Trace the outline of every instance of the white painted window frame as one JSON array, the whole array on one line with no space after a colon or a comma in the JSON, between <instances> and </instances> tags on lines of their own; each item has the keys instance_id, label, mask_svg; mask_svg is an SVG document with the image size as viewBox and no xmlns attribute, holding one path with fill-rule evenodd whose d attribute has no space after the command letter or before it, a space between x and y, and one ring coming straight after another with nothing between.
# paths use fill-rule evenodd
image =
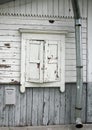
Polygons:
<instances>
[{"instance_id":1,"label":"white painted window frame","mask_svg":"<svg viewBox=\"0 0 92 130\"><path fill-rule=\"evenodd\" d=\"M20 90L23 94L25 92L25 88L28 87L60 87L60 91L63 92L65 91L65 36L67 32L66 31L54 30L47 30L33 29L35 30L31 29L33 30L29 29L19 29L19 31L21 34L21 68L20 83ZM63 39L61 50L62 48L61 55L62 55L61 60L61 70L62 68L61 73L61 77L62 77L60 82L44 83L32 83L26 82L26 72L25 67L26 69L26 65L25 61L26 62L25 58L26 50L26 41L24 40L30 39L30 34L49 34L54 35L52 34L60 35L64 38Z\"/></svg>"}]
</instances>

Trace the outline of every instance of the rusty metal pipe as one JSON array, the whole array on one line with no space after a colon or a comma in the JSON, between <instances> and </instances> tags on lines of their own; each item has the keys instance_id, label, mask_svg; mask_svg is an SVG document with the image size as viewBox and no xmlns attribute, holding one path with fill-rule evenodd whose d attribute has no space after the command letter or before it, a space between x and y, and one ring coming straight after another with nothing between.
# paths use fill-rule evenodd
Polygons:
<instances>
[{"instance_id":1,"label":"rusty metal pipe","mask_svg":"<svg viewBox=\"0 0 92 130\"><path fill-rule=\"evenodd\" d=\"M82 34L81 27L82 27L81 20L80 10L79 7L78 0L71 0L72 2L73 9L74 13L75 23L75 34L76 50L76 69L77 79L76 94L76 108L75 106L76 114L76 127L78 128L82 128L83 126L81 118L82 106L82 95L83 91L82 93L83 89L83 70L82 55L82 43L81 32Z\"/></svg>"}]
</instances>

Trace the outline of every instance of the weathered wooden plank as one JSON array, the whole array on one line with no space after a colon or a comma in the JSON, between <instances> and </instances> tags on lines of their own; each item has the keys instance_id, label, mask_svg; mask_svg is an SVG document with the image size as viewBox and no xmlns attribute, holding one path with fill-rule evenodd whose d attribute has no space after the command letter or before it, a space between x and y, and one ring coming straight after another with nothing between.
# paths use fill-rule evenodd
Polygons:
<instances>
[{"instance_id":1,"label":"weathered wooden plank","mask_svg":"<svg viewBox=\"0 0 92 130\"><path fill-rule=\"evenodd\" d=\"M76 71L76 66L65 66L65 70L68 71ZM87 69L87 67L85 66L83 66L83 71L86 71Z\"/></svg>"},{"instance_id":2,"label":"weathered wooden plank","mask_svg":"<svg viewBox=\"0 0 92 130\"><path fill-rule=\"evenodd\" d=\"M83 16L83 1L85 0L78 0L80 9L81 16Z\"/></svg>"},{"instance_id":3,"label":"weathered wooden plank","mask_svg":"<svg viewBox=\"0 0 92 130\"><path fill-rule=\"evenodd\" d=\"M32 7L32 2L33 1L29 0L24 1L26 2L25 7L25 13L26 15L30 15L32 12L31 13Z\"/></svg>"},{"instance_id":4,"label":"weathered wooden plank","mask_svg":"<svg viewBox=\"0 0 92 130\"><path fill-rule=\"evenodd\" d=\"M42 16L44 8L43 10L43 2L44 4L43 0L39 0L37 4L37 10L38 8L37 13L38 15Z\"/></svg>"},{"instance_id":5,"label":"weathered wooden plank","mask_svg":"<svg viewBox=\"0 0 92 130\"><path fill-rule=\"evenodd\" d=\"M59 5L58 10L59 8L59 16L64 16L64 12L63 14L64 11L63 0L59 0L59 4L57 5Z\"/></svg>"},{"instance_id":6,"label":"weathered wooden plank","mask_svg":"<svg viewBox=\"0 0 92 130\"><path fill-rule=\"evenodd\" d=\"M11 48L9 44L7 42L7 46L1 47L0 45L0 53L3 53L1 54L6 53L11 54L9 53L16 54L20 54L20 48Z\"/></svg>"},{"instance_id":7,"label":"weathered wooden plank","mask_svg":"<svg viewBox=\"0 0 92 130\"><path fill-rule=\"evenodd\" d=\"M66 48L66 55L70 55L68 54L72 55L75 55L76 53L75 49L68 48L67 50ZM85 49L83 49L82 52L83 55L86 55L87 54L87 50Z\"/></svg>"},{"instance_id":8,"label":"weathered wooden plank","mask_svg":"<svg viewBox=\"0 0 92 130\"><path fill-rule=\"evenodd\" d=\"M9 114L8 116L9 110L9 106L6 106L5 110L5 114L4 121L5 126L8 126L8 118Z\"/></svg>"},{"instance_id":9,"label":"weathered wooden plank","mask_svg":"<svg viewBox=\"0 0 92 130\"><path fill-rule=\"evenodd\" d=\"M44 91L44 96L43 109L43 123L44 125L48 125L49 122L48 122L49 108L49 88L45 88Z\"/></svg>"},{"instance_id":10,"label":"weathered wooden plank","mask_svg":"<svg viewBox=\"0 0 92 130\"><path fill-rule=\"evenodd\" d=\"M26 10L25 12L26 3L25 0L20 0L20 13L25 15Z\"/></svg>"},{"instance_id":11,"label":"weathered wooden plank","mask_svg":"<svg viewBox=\"0 0 92 130\"><path fill-rule=\"evenodd\" d=\"M0 5L0 11L2 14L3 10L2 5Z\"/></svg>"},{"instance_id":12,"label":"weathered wooden plank","mask_svg":"<svg viewBox=\"0 0 92 130\"><path fill-rule=\"evenodd\" d=\"M60 92L57 88L55 91L55 96L54 94L55 98L55 103L54 116L54 124L59 124L59 116L60 110L59 112L60 108Z\"/></svg>"},{"instance_id":13,"label":"weathered wooden plank","mask_svg":"<svg viewBox=\"0 0 92 130\"><path fill-rule=\"evenodd\" d=\"M2 86L0 86L0 126L2 126L4 121L4 113L3 109L4 105L3 101L4 93L4 87Z\"/></svg>"},{"instance_id":14,"label":"weathered wooden plank","mask_svg":"<svg viewBox=\"0 0 92 130\"><path fill-rule=\"evenodd\" d=\"M89 82L87 88L87 122L90 123L92 122L92 82Z\"/></svg>"},{"instance_id":15,"label":"weathered wooden plank","mask_svg":"<svg viewBox=\"0 0 92 130\"><path fill-rule=\"evenodd\" d=\"M71 54L67 54L65 58L65 60L76 60L76 55ZM82 55L82 59L85 60L87 59L87 55Z\"/></svg>"},{"instance_id":16,"label":"weathered wooden plank","mask_svg":"<svg viewBox=\"0 0 92 130\"><path fill-rule=\"evenodd\" d=\"M59 119L59 124L65 124L65 92L63 93L60 92L60 106Z\"/></svg>"},{"instance_id":17,"label":"weathered wooden plank","mask_svg":"<svg viewBox=\"0 0 92 130\"><path fill-rule=\"evenodd\" d=\"M6 42L0 41L0 47L4 47L9 48L7 47L16 48L20 48L21 44L20 46L20 42L16 41L18 42L14 41L16 42L12 41L14 42Z\"/></svg>"},{"instance_id":18,"label":"weathered wooden plank","mask_svg":"<svg viewBox=\"0 0 92 130\"><path fill-rule=\"evenodd\" d=\"M20 66L14 65L7 66L6 63L4 66L0 64L0 72L1 70L4 71L15 71L19 72L20 70Z\"/></svg>"},{"instance_id":19,"label":"weathered wooden plank","mask_svg":"<svg viewBox=\"0 0 92 130\"><path fill-rule=\"evenodd\" d=\"M8 126L12 126L10 125L14 126L15 120L15 119L14 106L13 105L9 106L8 117Z\"/></svg>"},{"instance_id":20,"label":"weathered wooden plank","mask_svg":"<svg viewBox=\"0 0 92 130\"><path fill-rule=\"evenodd\" d=\"M51 11L54 11L54 16L57 16L58 18L59 14L59 7L58 9L59 4L59 0L54 0L51 2L55 4L53 4L54 8L53 6L54 10Z\"/></svg>"},{"instance_id":21,"label":"weathered wooden plank","mask_svg":"<svg viewBox=\"0 0 92 130\"><path fill-rule=\"evenodd\" d=\"M8 13L9 12L8 8L9 9L8 7L9 3L6 3L2 5L2 13Z\"/></svg>"},{"instance_id":22,"label":"weathered wooden plank","mask_svg":"<svg viewBox=\"0 0 92 130\"><path fill-rule=\"evenodd\" d=\"M38 18L32 17L23 17L21 20L21 17L17 17L16 15L16 21L14 16L10 17L7 18L7 22L6 19L6 17L4 16L0 16L1 20L0 19L0 24L2 24L7 25L5 24L10 25L37 25L35 24L39 25L37 24L44 25L50 25L52 24L48 22L47 18L45 18L44 21L42 17L36 17ZM66 19L62 18L63 19L57 18L55 18L55 22L51 25L54 26L56 25L57 26L63 25L61 26L70 26L74 28L74 19L70 18ZM86 28L87 22L86 20L82 20L82 28ZM53 12L53 9L52 10Z\"/></svg>"},{"instance_id":23,"label":"weathered wooden plank","mask_svg":"<svg viewBox=\"0 0 92 130\"><path fill-rule=\"evenodd\" d=\"M37 125L42 125L43 123L43 102L44 98L43 100L43 94L44 88L39 88L38 91L38 107L37 114L38 112L37 116L38 114L37 121Z\"/></svg>"},{"instance_id":24,"label":"weathered wooden plank","mask_svg":"<svg viewBox=\"0 0 92 130\"><path fill-rule=\"evenodd\" d=\"M15 1L14 2L14 13L16 14L20 14L20 2L21 1L17 0Z\"/></svg>"},{"instance_id":25,"label":"weathered wooden plank","mask_svg":"<svg viewBox=\"0 0 92 130\"><path fill-rule=\"evenodd\" d=\"M3 56L4 59L12 59L10 60L15 59L20 60L20 56L21 55L17 54L12 53L14 54L10 53L12 54L7 54L6 50L4 55L4 51L3 54L1 51L0 54L0 58L1 60Z\"/></svg>"},{"instance_id":26,"label":"weathered wooden plank","mask_svg":"<svg viewBox=\"0 0 92 130\"><path fill-rule=\"evenodd\" d=\"M1 76L4 77L19 77L20 76L19 72L11 72L13 71L9 72L7 71L8 72L4 71L0 71L0 78Z\"/></svg>"},{"instance_id":27,"label":"weathered wooden plank","mask_svg":"<svg viewBox=\"0 0 92 130\"><path fill-rule=\"evenodd\" d=\"M87 5L87 0L84 0L83 3L83 17L85 17L86 19L87 15L87 9L88 3Z\"/></svg>"},{"instance_id":28,"label":"weathered wooden plank","mask_svg":"<svg viewBox=\"0 0 92 130\"><path fill-rule=\"evenodd\" d=\"M9 77L0 77L0 84L19 84L20 80L19 77L11 77L13 78Z\"/></svg>"},{"instance_id":29,"label":"weathered wooden plank","mask_svg":"<svg viewBox=\"0 0 92 130\"><path fill-rule=\"evenodd\" d=\"M65 0L65 16L69 16L69 0Z\"/></svg>"},{"instance_id":30,"label":"weathered wooden plank","mask_svg":"<svg viewBox=\"0 0 92 130\"><path fill-rule=\"evenodd\" d=\"M17 126L21 125L20 124L20 109L21 111L20 106L21 101L20 98L20 93L19 86L15 86L16 88L16 98L15 111L15 121L14 125Z\"/></svg>"},{"instance_id":31,"label":"weathered wooden plank","mask_svg":"<svg viewBox=\"0 0 92 130\"><path fill-rule=\"evenodd\" d=\"M66 77L73 77L71 76L76 77L76 71L66 71L65 73ZM84 77L86 77L86 71L84 71L83 74Z\"/></svg>"},{"instance_id":32,"label":"weathered wooden plank","mask_svg":"<svg viewBox=\"0 0 92 130\"><path fill-rule=\"evenodd\" d=\"M70 76L72 77L67 77L65 78L65 82L67 83L71 82L70 83L76 82L76 77ZM84 77L83 75L83 82L87 82L87 77Z\"/></svg>"},{"instance_id":33,"label":"weathered wooden plank","mask_svg":"<svg viewBox=\"0 0 92 130\"><path fill-rule=\"evenodd\" d=\"M87 109L87 96L86 98L87 94L86 96L87 92L87 84L83 84L83 90L82 103L82 119L83 123L86 123L86 119L87 119L86 115Z\"/></svg>"},{"instance_id":34,"label":"weathered wooden plank","mask_svg":"<svg viewBox=\"0 0 92 130\"><path fill-rule=\"evenodd\" d=\"M20 37L16 36L0 36L0 41L8 41L6 42L11 41L20 41Z\"/></svg>"},{"instance_id":35,"label":"weathered wooden plank","mask_svg":"<svg viewBox=\"0 0 92 130\"><path fill-rule=\"evenodd\" d=\"M28 126L32 125L32 111L33 99L32 95L33 91L33 89L31 88L27 88L26 91L26 121Z\"/></svg>"},{"instance_id":36,"label":"weathered wooden plank","mask_svg":"<svg viewBox=\"0 0 92 130\"><path fill-rule=\"evenodd\" d=\"M72 65L74 65L72 66L76 65L76 61L74 60L66 60L66 64L67 66L70 65L68 66ZM86 65L86 61L84 59L83 61L83 65Z\"/></svg>"},{"instance_id":37,"label":"weathered wooden plank","mask_svg":"<svg viewBox=\"0 0 92 130\"><path fill-rule=\"evenodd\" d=\"M19 60L15 59L10 60L12 59L4 59L3 56L1 60L0 58L0 62L1 64L5 64L9 65L14 64L19 65Z\"/></svg>"},{"instance_id":38,"label":"weathered wooden plank","mask_svg":"<svg viewBox=\"0 0 92 130\"><path fill-rule=\"evenodd\" d=\"M41 29L48 30L46 29L59 30L64 30L62 31L66 30L70 30L71 28L71 31L74 31L74 28L73 28L69 26L70 27L65 26L67 27L61 26L55 26L49 25L51 26L41 25L40 26L34 25L25 25L25 28L30 29ZM8 30L6 29L11 30L17 30L17 32L19 28L24 28L24 25L3 25L2 23L2 26L0 28L4 30ZM7 39L9 41L16 41L14 40L19 41L20 41L20 39L16 39L12 40L11 39ZM16 37L12 36L12 38L15 37L13 38L18 38ZM2 39L4 41L6 41L6 39ZM11 37L10 35L8 38Z\"/></svg>"},{"instance_id":39,"label":"weathered wooden plank","mask_svg":"<svg viewBox=\"0 0 92 130\"><path fill-rule=\"evenodd\" d=\"M54 14L53 9L54 8L53 5L52 0L49 1L49 0L47 2L47 14L48 16L52 16Z\"/></svg>"},{"instance_id":40,"label":"weathered wooden plank","mask_svg":"<svg viewBox=\"0 0 92 130\"><path fill-rule=\"evenodd\" d=\"M74 42L75 44L75 38L66 38L66 42ZM83 38L82 41L82 43L86 43L86 38Z\"/></svg>"},{"instance_id":41,"label":"weathered wooden plank","mask_svg":"<svg viewBox=\"0 0 92 130\"><path fill-rule=\"evenodd\" d=\"M54 104L55 98L54 100L55 96L54 98L55 94L55 89L54 88L50 88L50 94L49 107L49 122L50 126L52 124L54 124L54 118L55 110L54 112L55 107L54 109L55 106Z\"/></svg>"},{"instance_id":42,"label":"weathered wooden plank","mask_svg":"<svg viewBox=\"0 0 92 130\"><path fill-rule=\"evenodd\" d=\"M74 16L72 5L71 0L69 0L69 16L73 16L72 17Z\"/></svg>"},{"instance_id":43,"label":"weathered wooden plank","mask_svg":"<svg viewBox=\"0 0 92 130\"><path fill-rule=\"evenodd\" d=\"M52 24L51 23L47 21L49 20L42 20L41 18L37 19L37 18L33 20L31 19L32 20L26 19L28 20L22 19L23 20L19 19L21 20L17 19L16 18L16 22L14 22L14 19L9 20L11 19L7 19L7 22L5 21L6 19L2 17L1 16L2 20L1 19L0 24L2 24L2 27L0 27L0 30L5 29L9 29L10 31L13 30L11 31L16 31L15 29L17 28L17 32L19 28L23 28L23 25L25 25L25 28L28 28L28 26L37 25L41 25L42 27L42 25L46 26L46 25L50 26L51 25L52 27L56 27L54 26L58 27L56 26L63 27L64 26L68 28L70 27L73 28L73 33L74 31L73 21L72 23L69 19L67 20L61 21L63 20L58 21L60 20L56 21L54 21L56 22ZM11 24L12 28L10 26ZM86 28L84 27L83 27L84 29ZM71 31L72 33L72 30Z\"/></svg>"},{"instance_id":44,"label":"weathered wooden plank","mask_svg":"<svg viewBox=\"0 0 92 130\"><path fill-rule=\"evenodd\" d=\"M37 110L38 112L38 88L34 89L36 88L33 88L33 98L32 111L32 125L37 125L38 119L37 121L38 117L37 119L38 116L37 113L38 115Z\"/></svg>"},{"instance_id":45,"label":"weathered wooden plank","mask_svg":"<svg viewBox=\"0 0 92 130\"><path fill-rule=\"evenodd\" d=\"M70 100L71 108L71 123L75 123L75 109L76 97L76 86L77 85L73 84L71 86L71 102Z\"/></svg>"},{"instance_id":46,"label":"weathered wooden plank","mask_svg":"<svg viewBox=\"0 0 92 130\"><path fill-rule=\"evenodd\" d=\"M67 36L67 38L70 38L74 37L75 39L75 33L68 33ZM85 32L82 33L82 38L85 38L87 35L87 33Z\"/></svg>"},{"instance_id":47,"label":"weathered wooden plank","mask_svg":"<svg viewBox=\"0 0 92 130\"><path fill-rule=\"evenodd\" d=\"M43 13L42 11L43 16L47 16L48 13L46 12L48 12L47 7L47 1L49 0L45 0L43 3L43 8L42 6L43 10Z\"/></svg>"},{"instance_id":48,"label":"weathered wooden plank","mask_svg":"<svg viewBox=\"0 0 92 130\"><path fill-rule=\"evenodd\" d=\"M71 101L71 83L69 86L67 83L66 87L65 100L65 124L69 124L71 121L71 103L70 105Z\"/></svg>"},{"instance_id":49,"label":"weathered wooden plank","mask_svg":"<svg viewBox=\"0 0 92 130\"><path fill-rule=\"evenodd\" d=\"M67 48L65 49L75 49L76 48L76 47L75 43L68 43L70 42L66 43L65 47ZM87 45L86 43L84 44L82 44L82 48L85 49L86 49ZM75 50L75 51L76 51L77 50Z\"/></svg>"},{"instance_id":50,"label":"weathered wooden plank","mask_svg":"<svg viewBox=\"0 0 92 130\"><path fill-rule=\"evenodd\" d=\"M14 14L14 1L12 1L8 3L8 12Z\"/></svg>"},{"instance_id":51,"label":"weathered wooden plank","mask_svg":"<svg viewBox=\"0 0 92 130\"><path fill-rule=\"evenodd\" d=\"M32 0L32 4L31 8L32 8L31 12L33 15L37 15L37 0Z\"/></svg>"},{"instance_id":52,"label":"weathered wooden plank","mask_svg":"<svg viewBox=\"0 0 92 130\"><path fill-rule=\"evenodd\" d=\"M20 92L20 126L25 126L26 124L26 93L22 93L22 95Z\"/></svg>"}]
</instances>

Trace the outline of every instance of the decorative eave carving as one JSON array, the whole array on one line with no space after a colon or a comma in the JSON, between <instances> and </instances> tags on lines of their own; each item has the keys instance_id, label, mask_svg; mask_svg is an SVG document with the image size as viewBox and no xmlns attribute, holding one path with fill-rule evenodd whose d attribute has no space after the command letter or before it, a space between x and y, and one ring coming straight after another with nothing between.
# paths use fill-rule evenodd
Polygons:
<instances>
[{"instance_id":1,"label":"decorative eave carving","mask_svg":"<svg viewBox=\"0 0 92 130\"><path fill-rule=\"evenodd\" d=\"M40 15L30 14L26 14L18 13L20 14L16 13L1 13L0 11L0 16L13 16L26 17L31 17L44 18L51 18L58 19L62 18L69 19L74 19L74 17L72 16L56 16L52 15L54 16L50 15ZM88 19L86 17L82 17L82 19Z\"/></svg>"}]
</instances>

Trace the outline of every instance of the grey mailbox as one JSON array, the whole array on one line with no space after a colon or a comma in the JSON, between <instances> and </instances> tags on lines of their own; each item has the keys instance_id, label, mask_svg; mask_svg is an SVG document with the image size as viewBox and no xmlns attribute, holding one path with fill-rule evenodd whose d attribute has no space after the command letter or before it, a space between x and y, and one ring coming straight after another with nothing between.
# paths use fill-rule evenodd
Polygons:
<instances>
[{"instance_id":1,"label":"grey mailbox","mask_svg":"<svg viewBox=\"0 0 92 130\"><path fill-rule=\"evenodd\" d=\"M15 105L16 101L16 97L15 88L10 87L6 87L8 88L5 88L5 105Z\"/></svg>"}]
</instances>

